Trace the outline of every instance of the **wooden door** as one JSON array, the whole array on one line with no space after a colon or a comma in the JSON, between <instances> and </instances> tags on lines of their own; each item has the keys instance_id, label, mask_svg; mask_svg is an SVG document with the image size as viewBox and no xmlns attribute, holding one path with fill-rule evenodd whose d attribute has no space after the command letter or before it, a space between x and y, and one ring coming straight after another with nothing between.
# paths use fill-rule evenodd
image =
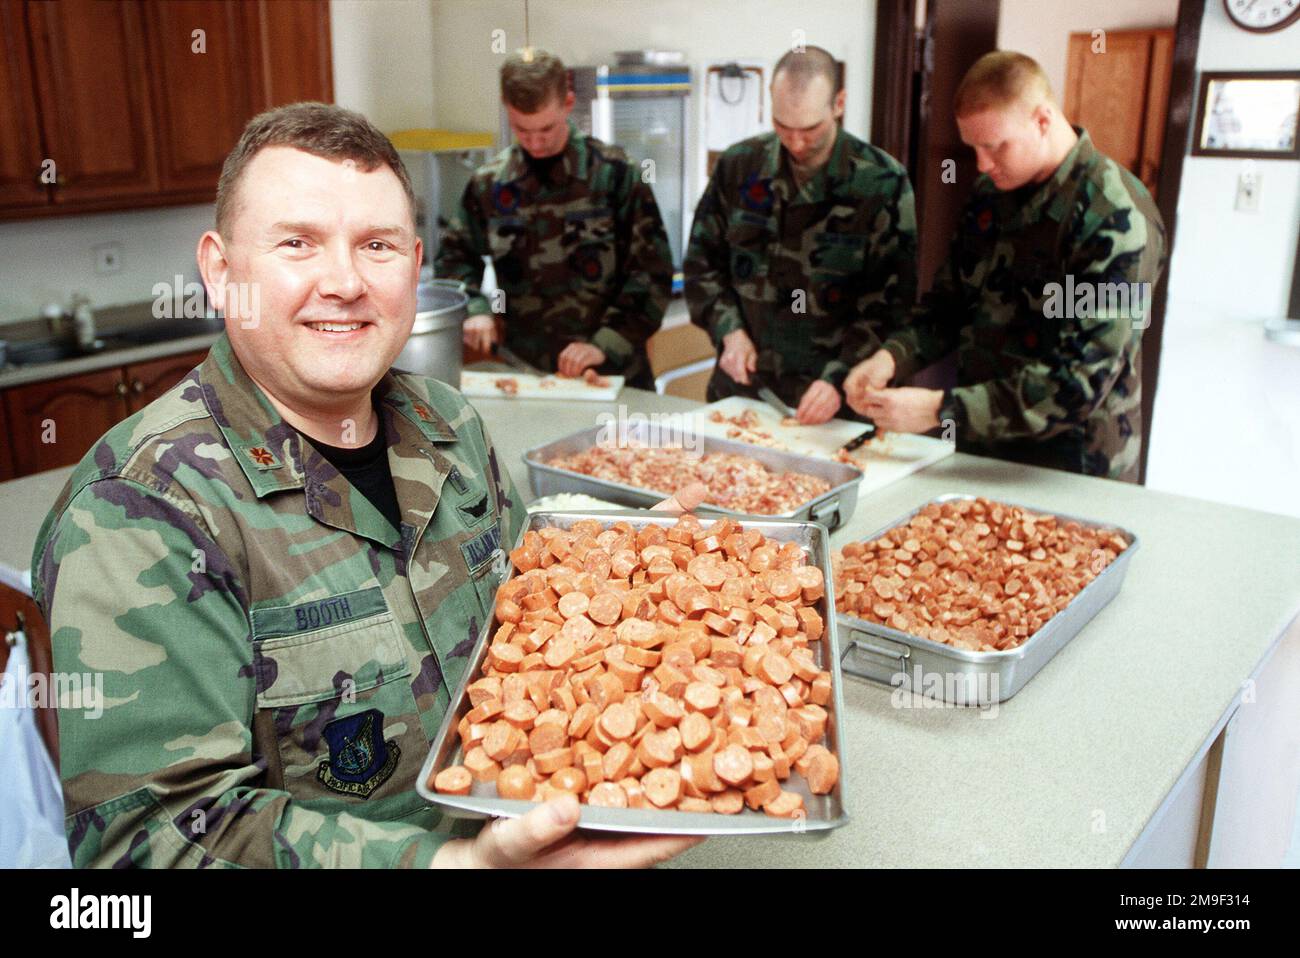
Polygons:
<instances>
[{"instance_id":1,"label":"wooden door","mask_svg":"<svg viewBox=\"0 0 1300 958\"><path fill-rule=\"evenodd\" d=\"M140 4L132 0L104 4L95 0L61 0L57 3L28 0L26 8L45 148L56 164L57 178L53 193L55 205L156 194L159 186L155 156L153 126Z\"/></svg>"},{"instance_id":2,"label":"wooden door","mask_svg":"<svg viewBox=\"0 0 1300 958\"><path fill-rule=\"evenodd\" d=\"M1151 39L1148 33L1126 33L1110 32L1105 35L1105 51L1095 54L1090 47L1093 42L1091 34L1074 34L1070 35L1065 112L1071 122L1087 129L1098 149L1130 170L1136 169L1140 158L1148 78L1151 60Z\"/></svg>"},{"instance_id":3,"label":"wooden door","mask_svg":"<svg viewBox=\"0 0 1300 958\"><path fill-rule=\"evenodd\" d=\"M1160 176L1164 137L1167 122L1174 51L1174 30L1154 30L1146 116L1143 133L1142 157L1139 168L1135 171L1154 198Z\"/></svg>"},{"instance_id":4,"label":"wooden door","mask_svg":"<svg viewBox=\"0 0 1300 958\"><path fill-rule=\"evenodd\" d=\"M167 392L178 383L196 366L206 358L207 350L184 353L148 362L132 364L125 369L125 379L128 389L128 405L130 414L140 410Z\"/></svg>"},{"instance_id":5,"label":"wooden door","mask_svg":"<svg viewBox=\"0 0 1300 958\"><path fill-rule=\"evenodd\" d=\"M10 427L11 446L15 475L20 476L77 463L102 435L127 416L126 386L121 368L116 368L10 388L2 394Z\"/></svg>"},{"instance_id":6,"label":"wooden door","mask_svg":"<svg viewBox=\"0 0 1300 958\"><path fill-rule=\"evenodd\" d=\"M975 153L961 141L952 108L955 91L968 69L983 55L996 49L998 5L976 0L932 0L927 5L923 53L917 66L920 93L916 107L917 125L915 168L909 171L915 194L918 229L918 293L927 291L946 256L970 187L978 175ZM944 163L955 161L955 182L944 178ZM955 373L944 373L945 386L949 377L955 381Z\"/></svg>"},{"instance_id":7,"label":"wooden door","mask_svg":"<svg viewBox=\"0 0 1300 958\"><path fill-rule=\"evenodd\" d=\"M1069 122L1087 129L1097 148L1139 177L1153 194L1158 180L1168 100L1173 48L1173 30L1143 30L1139 31L1108 31L1104 37L1104 50L1095 46L1102 41L1087 33L1070 34L1066 88L1063 107Z\"/></svg>"},{"instance_id":8,"label":"wooden door","mask_svg":"<svg viewBox=\"0 0 1300 958\"><path fill-rule=\"evenodd\" d=\"M873 114L873 142L881 144L906 166L914 190L918 228L918 293L924 295L947 255L960 213L978 173L973 151L961 141L952 110L953 97L962 77L978 58L996 48L998 5L981 0L929 0L924 7L924 26L917 31L917 0L879 0L877 7L876 65ZM956 385L955 352L920 371L910 380L912 385L941 389ZM947 162L952 161L954 178L945 175Z\"/></svg>"},{"instance_id":9,"label":"wooden door","mask_svg":"<svg viewBox=\"0 0 1300 958\"><path fill-rule=\"evenodd\" d=\"M332 71L329 7L327 0L256 0L247 7L257 39L260 64L253 74L256 86L254 90L258 110L301 101L333 102Z\"/></svg>"},{"instance_id":10,"label":"wooden door","mask_svg":"<svg viewBox=\"0 0 1300 958\"><path fill-rule=\"evenodd\" d=\"M246 33L242 5L213 0L148 0L143 8L148 47L161 188L165 191L200 191L213 199L224 159L236 144L245 125L255 111L252 79L261 55Z\"/></svg>"},{"instance_id":11,"label":"wooden door","mask_svg":"<svg viewBox=\"0 0 1300 958\"><path fill-rule=\"evenodd\" d=\"M17 0L0 0L0 132L0 208L43 207L50 203L50 187L39 179L44 152L41 145L35 93L23 5Z\"/></svg>"}]
</instances>

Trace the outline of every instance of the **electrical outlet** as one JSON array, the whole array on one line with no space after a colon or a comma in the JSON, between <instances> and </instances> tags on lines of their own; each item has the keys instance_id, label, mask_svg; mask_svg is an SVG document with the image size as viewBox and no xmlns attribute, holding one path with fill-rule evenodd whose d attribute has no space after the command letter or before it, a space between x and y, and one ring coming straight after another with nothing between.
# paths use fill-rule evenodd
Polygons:
<instances>
[{"instance_id":1,"label":"electrical outlet","mask_svg":"<svg viewBox=\"0 0 1300 958\"><path fill-rule=\"evenodd\" d=\"M1235 204L1235 210L1241 212L1259 212L1259 197L1262 177L1257 171L1250 169L1245 169L1239 174Z\"/></svg>"},{"instance_id":2,"label":"electrical outlet","mask_svg":"<svg viewBox=\"0 0 1300 958\"><path fill-rule=\"evenodd\" d=\"M95 273L105 275L119 273L122 269L121 255L122 251L120 243L114 242L93 247L96 256Z\"/></svg>"}]
</instances>

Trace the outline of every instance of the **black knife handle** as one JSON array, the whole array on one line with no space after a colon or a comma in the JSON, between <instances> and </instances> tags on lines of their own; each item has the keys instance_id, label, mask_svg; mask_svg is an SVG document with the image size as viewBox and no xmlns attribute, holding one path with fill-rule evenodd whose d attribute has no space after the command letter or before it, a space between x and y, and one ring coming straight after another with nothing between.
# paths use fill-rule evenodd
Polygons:
<instances>
[{"instance_id":1,"label":"black knife handle","mask_svg":"<svg viewBox=\"0 0 1300 958\"><path fill-rule=\"evenodd\" d=\"M850 452L855 450L860 447L875 436L877 432L877 428L873 421L867 420L866 423L867 428L863 433L850 440L841 447L843 451Z\"/></svg>"}]
</instances>

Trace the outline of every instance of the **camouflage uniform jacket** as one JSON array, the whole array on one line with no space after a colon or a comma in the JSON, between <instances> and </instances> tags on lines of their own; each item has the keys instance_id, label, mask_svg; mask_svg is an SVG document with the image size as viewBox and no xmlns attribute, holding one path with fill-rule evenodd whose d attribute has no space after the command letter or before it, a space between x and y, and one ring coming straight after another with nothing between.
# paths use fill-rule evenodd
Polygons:
<instances>
[{"instance_id":1,"label":"camouflage uniform jacket","mask_svg":"<svg viewBox=\"0 0 1300 958\"><path fill-rule=\"evenodd\" d=\"M885 343L896 360L898 382L954 349L958 349L958 387L947 394L939 418L955 423L959 450L1103 477L1136 479L1142 436L1140 381L1140 339L1149 317L1150 293L1163 270L1166 248L1164 226L1152 198L1136 177L1096 150L1086 131L1078 130L1079 141L1051 178L1040 185L1002 193L982 175L964 209L946 261L908 326ZM1094 306L1077 309L1084 288L1091 288ZM1144 283L1140 303L1129 295L1129 283Z\"/></svg>"},{"instance_id":2,"label":"camouflage uniform jacket","mask_svg":"<svg viewBox=\"0 0 1300 958\"><path fill-rule=\"evenodd\" d=\"M730 147L720 158L697 208L684 264L685 290L692 321L708 331L720 350L724 335L744 328L758 349L758 373L789 405L796 405L809 384L820 379L840 387L850 368L879 348L879 344L902 320L915 298L916 231L913 194L904 168L884 152L841 130L837 134L828 163L798 189L779 139L773 132L751 138ZM709 384L709 398L751 392L718 369Z\"/></svg>"},{"instance_id":3,"label":"camouflage uniform jacket","mask_svg":"<svg viewBox=\"0 0 1300 958\"><path fill-rule=\"evenodd\" d=\"M653 388L644 343L659 327L670 296L672 263L666 232L652 191L620 149L583 134L570 122L568 146L543 183L516 143L476 172L464 191L459 211L441 241L436 260L436 275L478 285L482 272L482 256L491 256L505 308L505 345L533 366L553 372L559 353L572 342L589 342L602 350L608 359L597 371L626 375L630 385ZM470 302L470 315L490 313L489 302L480 295Z\"/></svg>"},{"instance_id":4,"label":"camouflage uniform jacket","mask_svg":"<svg viewBox=\"0 0 1300 958\"><path fill-rule=\"evenodd\" d=\"M416 778L494 600L497 546L513 544L524 509L474 410L452 388L428 378L388 372L375 391L402 520L400 533L296 431L284 422L240 365L223 335L203 363L172 390L108 432L75 469L41 531L33 558L35 598L49 622L57 671L103 674L103 713L60 708L61 765L70 851L76 866L426 867L449 834L414 790Z\"/></svg>"}]
</instances>

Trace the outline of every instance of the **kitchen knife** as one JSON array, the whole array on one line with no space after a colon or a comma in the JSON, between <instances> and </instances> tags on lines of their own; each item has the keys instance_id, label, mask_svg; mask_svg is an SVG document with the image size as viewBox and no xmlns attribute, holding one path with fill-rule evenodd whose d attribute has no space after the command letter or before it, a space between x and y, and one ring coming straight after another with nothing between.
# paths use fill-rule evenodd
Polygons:
<instances>
[{"instance_id":1,"label":"kitchen knife","mask_svg":"<svg viewBox=\"0 0 1300 958\"><path fill-rule=\"evenodd\" d=\"M764 386L758 389L758 396L766 403L780 413L784 417L794 418L796 411L787 405L770 389Z\"/></svg>"},{"instance_id":2,"label":"kitchen knife","mask_svg":"<svg viewBox=\"0 0 1300 958\"><path fill-rule=\"evenodd\" d=\"M841 446L839 451L848 452L852 452L876 436L878 430L874 422L867 420L866 424L867 426L866 430Z\"/></svg>"},{"instance_id":3,"label":"kitchen knife","mask_svg":"<svg viewBox=\"0 0 1300 958\"><path fill-rule=\"evenodd\" d=\"M780 413L784 417L795 418L795 410L785 404L756 373L751 375L751 379L757 390L757 394L760 399Z\"/></svg>"},{"instance_id":4,"label":"kitchen knife","mask_svg":"<svg viewBox=\"0 0 1300 958\"><path fill-rule=\"evenodd\" d=\"M502 344L496 343L493 348L500 359L515 370L542 378L546 378L547 374L523 360Z\"/></svg>"}]
</instances>

